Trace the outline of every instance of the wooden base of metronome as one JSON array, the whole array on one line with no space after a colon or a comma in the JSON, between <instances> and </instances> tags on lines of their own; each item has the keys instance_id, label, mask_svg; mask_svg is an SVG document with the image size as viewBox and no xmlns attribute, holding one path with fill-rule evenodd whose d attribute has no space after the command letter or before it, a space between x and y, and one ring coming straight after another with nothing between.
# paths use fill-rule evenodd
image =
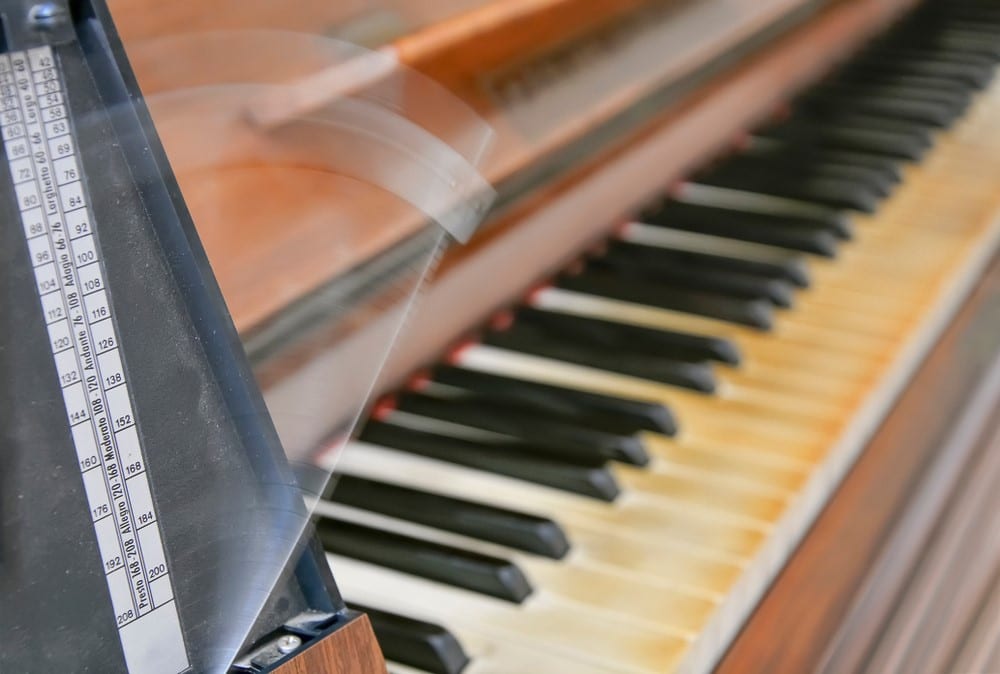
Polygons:
<instances>
[{"instance_id":1,"label":"wooden base of metronome","mask_svg":"<svg viewBox=\"0 0 1000 674\"><path fill-rule=\"evenodd\" d=\"M345 625L329 635L309 646L294 658L274 670L273 674L386 674L386 665L369 620L367 616L360 614Z\"/></svg>"}]
</instances>

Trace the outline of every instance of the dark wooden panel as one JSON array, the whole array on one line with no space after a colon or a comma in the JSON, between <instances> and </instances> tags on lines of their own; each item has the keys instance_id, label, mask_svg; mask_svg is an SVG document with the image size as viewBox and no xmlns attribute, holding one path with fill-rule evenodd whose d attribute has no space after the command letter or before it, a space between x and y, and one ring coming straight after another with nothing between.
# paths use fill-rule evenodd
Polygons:
<instances>
[{"instance_id":1,"label":"dark wooden panel","mask_svg":"<svg viewBox=\"0 0 1000 674\"><path fill-rule=\"evenodd\" d=\"M366 615L360 615L349 623L326 638L307 649L299 656L277 669L274 674L385 674L386 667L369 620Z\"/></svg>"}]
</instances>

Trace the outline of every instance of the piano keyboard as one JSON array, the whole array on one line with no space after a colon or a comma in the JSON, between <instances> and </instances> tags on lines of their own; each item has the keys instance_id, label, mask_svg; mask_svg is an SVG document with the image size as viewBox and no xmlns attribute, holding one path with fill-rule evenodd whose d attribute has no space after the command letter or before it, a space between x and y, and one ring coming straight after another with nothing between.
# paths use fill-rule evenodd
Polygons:
<instances>
[{"instance_id":1,"label":"piano keyboard","mask_svg":"<svg viewBox=\"0 0 1000 674\"><path fill-rule=\"evenodd\" d=\"M995 249L1000 229L1000 86L989 86L1000 52L1000 7L985 0L931 1L793 104L790 114L748 135L737 152L693 176L570 269L494 321L477 342L465 344L378 410L336 465L340 477L320 507L319 531L345 598L369 612L394 673L479 674L706 671L712 665L854 460L874 428Z\"/></svg>"}]
</instances>

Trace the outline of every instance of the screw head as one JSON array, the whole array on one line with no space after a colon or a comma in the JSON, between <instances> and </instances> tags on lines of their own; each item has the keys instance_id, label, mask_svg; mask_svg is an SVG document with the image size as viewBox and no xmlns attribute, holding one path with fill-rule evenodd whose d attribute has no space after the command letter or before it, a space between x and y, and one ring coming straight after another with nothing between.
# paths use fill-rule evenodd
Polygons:
<instances>
[{"instance_id":1,"label":"screw head","mask_svg":"<svg viewBox=\"0 0 1000 674\"><path fill-rule=\"evenodd\" d=\"M29 11L28 18L30 25L37 30L51 30L60 25L68 18L66 8L54 2L44 2L32 6Z\"/></svg>"},{"instance_id":2,"label":"screw head","mask_svg":"<svg viewBox=\"0 0 1000 674\"><path fill-rule=\"evenodd\" d=\"M278 639L276 646L279 652L284 655L290 654L299 648L302 644L302 639L294 635L284 635Z\"/></svg>"}]
</instances>

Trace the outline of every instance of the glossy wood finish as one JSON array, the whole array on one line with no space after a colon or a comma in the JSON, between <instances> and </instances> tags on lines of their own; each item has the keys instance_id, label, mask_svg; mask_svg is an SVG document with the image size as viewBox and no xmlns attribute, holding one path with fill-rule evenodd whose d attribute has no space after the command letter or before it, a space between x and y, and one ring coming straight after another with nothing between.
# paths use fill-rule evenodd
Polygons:
<instances>
[{"instance_id":1,"label":"glossy wood finish","mask_svg":"<svg viewBox=\"0 0 1000 674\"><path fill-rule=\"evenodd\" d=\"M392 46L403 62L451 85L514 60L524 61L552 46L579 36L656 0L349 0L334 3L308 0L290 5L264 0L226 0L210 3L159 3L148 0L110 0L109 4L123 40L127 43L195 31L275 29L318 35L356 37L351 31L352 24L381 21L388 29L402 32L393 36Z\"/></svg>"},{"instance_id":2,"label":"glossy wood finish","mask_svg":"<svg viewBox=\"0 0 1000 674\"><path fill-rule=\"evenodd\" d=\"M484 72L518 61L525 62L556 45L579 37L641 7L653 4L650 0L508 0L501 2L492 2L468 13L454 17L402 38L393 45L403 62L453 88L478 76Z\"/></svg>"},{"instance_id":3,"label":"glossy wood finish","mask_svg":"<svg viewBox=\"0 0 1000 674\"><path fill-rule=\"evenodd\" d=\"M728 56L746 41L800 10L819 4L805 0L758 0L742 3L711 0L699 2L611 3L623 7L634 5L632 13L605 10L606 24L581 24L580 19L542 21L530 33L541 30L549 34L549 42L524 53L511 52L510 59L461 77L429 67L422 71L443 79L451 89L476 109L493 128L497 139L484 169L488 178L504 191L506 184L572 143L586 140L601 126L650 104L648 99L670 87L702 89L709 81L698 82L696 87L684 80ZM615 150L662 119L670 107L659 102L647 122L612 144ZM482 44L508 40L506 24L499 24L496 34L483 38ZM613 150L592 139L588 157L581 157L574 164L589 160L594 154ZM637 59L637 44L646 48Z\"/></svg>"},{"instance_id":4,"label":"glossy wood finish","mask_svg":"<svg viewBox=\"0 0 1000 674\"><path fill-rule=\"evenodd\" d=\"M951 427L970 402L969 397L1000 347L996 316L1000 302L1000 263L996 262L915 378L809 535L770 590L717 670L717 674L737 674L750 671L788 674L817 671L829 645L843 625L843 621L876 558L905 512L916 504L911 499L926 469L934 464L934 457L954 449L943 443Z\"/></svg>"},{"instance_id":5,"label":"glossy wood finish","mask_svg":"<svg viewBox=\"0 0 1000 674\"><path fill-rule=\"evenodd\" d=\"M590 79L591 66L621 59L619 44L643 26L627 24L622 35L614 19L646 2L614 3L591 0L524 0L512 3L492 3L403 38L386 53L436 79L451 80L453 95L475 107L496 132L496 141L481 171L495 185L538 165L567 144L585 139L595 128L626 111L662 86L693 73L807 0L767 0L737 4L716 0L700 3L663 3L656 16L665 33L645 37L658 58L647 58L638 69L628 58L596 80ZM420 225L420 216L386 193L350 180L338 171L299 165L282 165L279 172L245 155L241 163L230 157L210 170L189 168L189 148L219 150L210 139L222 137L219 133L192 134L200 123L174 114L170 96L159 96L149 104L239 329L248 335L293 302L302 299ZM185 53L185 35L218 26L166 21L155 37L173 40L158 43L142 25L146 15L123 0L114 12L140 83L148 96L214 81L282 81L314 71L325 50L306 39L295 52L299 64L281 44L260 45L260 34L245 40L232 39L212 56L205 45ZM418 80L402 75L402 106L447 139L466 130L423 103ZM512 36L546 34L532 50L507 60ZM239 29L286 28L280 19L268 24L250 8ZM706 153L717 148L725 127L692 136ZM767 88L747 94L757 115L774 101ZM877 26L885 5L870 1L853 3L866 6L871 26ZM532 83L528 93L511 94L511 82L521 78ZM644 188L647 195L664 160L656 158ZM308 5L298 21L326 21ZM238 124L246 119L246 111L237 107L227 119ZM481 51L483 67L471 77L469 67L481 61L469 53ZM602 23L611 23L592 37L574 40ZM856 39L846 33L836 42L839 50ZM281 251L270 259L258 253L266 248ZM551 72L559 73L552 82L538 77ZM615 140L618 150L634 135ZM298 218L276 217L274 213L297 213ZM577 54L588 55L589 61L575 63ZM370 227L375 213L382 228ZM889 8L904 4L903 0L891 0ZM747 121L734 115L734 126ZM660 183L672 172L668 164Z\"/></svg>"},{"instance_id":6,"label":"glossy wood finish","mask_svg":"<svg viewBox=\"0 0 1000 674\"><path fill-rule=\"evenodd\" d=\"M386 666L367 615L361 615L326 638L311 646L302 653L274 671L274 674L385 674Z\"/></svg>"},{"instance_id":7,"label":"glossy wood finish","mask_svg":"<svg viewBox=\"0 0 1000 674\"><path fill-rule=\"evenodd\" d=\"M490 0L341 0L334 2L319 0L301 0L292 4L270 0L217 0L213 2L152 2L148 0L109 0L109 5L125 42L143 40L192 31L217 30L239 30L268 28L320 35L341 35L349 39L377 38L383 36L393 38L400 32L408 33L486 4Z\"/></svg>"}]
</instances>

